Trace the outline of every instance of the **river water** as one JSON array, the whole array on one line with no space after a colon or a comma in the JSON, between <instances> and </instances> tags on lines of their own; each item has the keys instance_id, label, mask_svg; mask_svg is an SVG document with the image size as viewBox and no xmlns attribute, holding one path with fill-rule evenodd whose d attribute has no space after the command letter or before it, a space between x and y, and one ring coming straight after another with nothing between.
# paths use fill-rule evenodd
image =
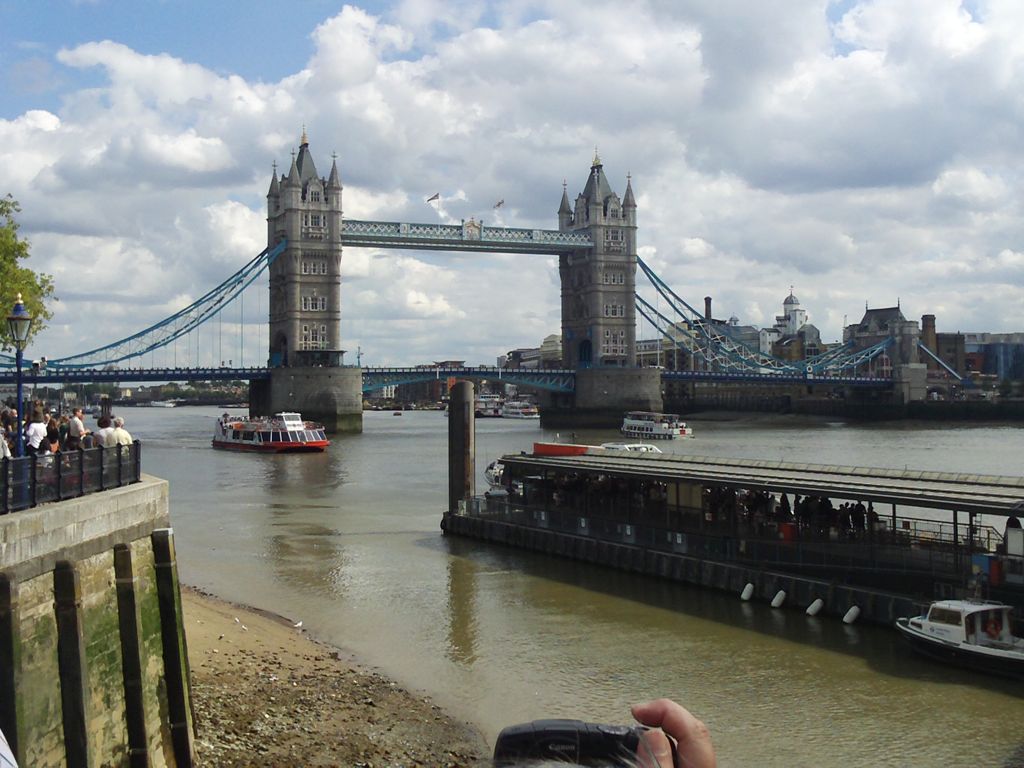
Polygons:
<instances>
[{"instance_id":1,"label":"river water","mask_svg":"<svg viewBox=\"0 0 1024 768\"><path fill-rule=\"evenodd\" d=\"M683 702L709 725L723 766L1010 766L1024 739L1022 685L951 670L911 656L892 629L843 624L740 601L737 597L441 535L439 524L446 502L447 421L442 412L367 412L362 435L339 436L325 454L266 456L217 451L209 447L217 408L125 409L129 430L144 442L144 471L168 479L181 579L227 598L299 619L313 635L344 648L403 684L426 692L455 715L475 723L491 741L503 725L544 717L569 717L608 722L629 722L629 704L662 695ZM671 450L702 455L1020 475L1024 428L990 426L869 426L753 416L729 421L694 421L696 439L671 443ZM477 420L478 484L487 461L555 436L533 421ZM579 431L580 442L612 440L614 433Z\"/></svg>"}]
</instances>

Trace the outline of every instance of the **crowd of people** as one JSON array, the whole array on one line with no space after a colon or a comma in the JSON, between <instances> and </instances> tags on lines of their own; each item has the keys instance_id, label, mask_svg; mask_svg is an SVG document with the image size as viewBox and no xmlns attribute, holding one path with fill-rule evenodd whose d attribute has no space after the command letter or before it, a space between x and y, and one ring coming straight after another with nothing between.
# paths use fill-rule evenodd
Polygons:
<instances>
[{"instance_id":1,"label":"crowd of people","mask_svg":"<svg viewBox=\"0 0 1024 768\"><path fill-rule=\"evenodd\" d=\"M866 505L861 501L841 503L838 507L828 497L795 494L791 504L787 493L777 496L766 491L740 491L727 487L705 488L704 495L705 507L712 515L727 518L734 517L740 522L757 527L767 522L776 523L794 523L803 531L820 536L828 535L832 529L849 538L858 538L874 528L879 519L871 501Z\"/></svg>"},{"instance_id":2,"label":"crowd of people","mask_svg":"<svg viewBox=\"0 0 1024 768\"><path fill-rule=\"evenodd\" d=\"M0 458L11 458L14 454L18 429L22 430L24 455L36 454L45 455L66 451L98 447L111 448L121 445L130 445L134 442L131 435L124 427L124 418L102 415L97 422L97 428L94 432L85 426L82 408L75 408L68 414L50 413L42 402L36 402L23 423L19 423L17 412L14 408L4 407L0 412Z\"/></svg>"}]
</instances>

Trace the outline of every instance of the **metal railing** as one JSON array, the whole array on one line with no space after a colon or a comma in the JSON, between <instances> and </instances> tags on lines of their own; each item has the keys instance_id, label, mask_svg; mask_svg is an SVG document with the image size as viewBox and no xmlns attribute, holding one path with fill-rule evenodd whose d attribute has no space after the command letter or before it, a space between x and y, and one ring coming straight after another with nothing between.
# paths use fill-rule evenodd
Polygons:
<instances>
[{"instance_id":1,"label":"metal railing","mask_svg":"<svg viewBox=\"0 0 1024 768\"><path fill-rule=\"evenodd\" d=\"M98 447L0 460L0 514L6 514L31 508L44 503L65 500L138 482L141 478L141 443L137 441L129 445L104 448Z\"/></svg>"},{"instance_id":2,"label":"metal railing","mask_svg":"<svg viewBox=\"0 0 1024 768\"><path fill-rule=\"evenodd\" d=\"M905 530L890 531L885 524L857 539L834 540L829 536L804 535L782 540L780 532L746 524L727 529L709 526L699 531L688 526L672 529L645 521L637 521L601 515L598 509L571 509L523 503L505 496L473 497L465 510L467 516L498 520L528 527L540 528L654 550L719 561L752 564L772 563L781 568L792 567L808 574L844 571L856 582L873 576L896 573L936 579L960 577L970 561L969 554L962 541L959 557L952 546L920 546L924 542ZM984 541L974 540L975 552L983 551Z\"/></svg>"}]
</instances>

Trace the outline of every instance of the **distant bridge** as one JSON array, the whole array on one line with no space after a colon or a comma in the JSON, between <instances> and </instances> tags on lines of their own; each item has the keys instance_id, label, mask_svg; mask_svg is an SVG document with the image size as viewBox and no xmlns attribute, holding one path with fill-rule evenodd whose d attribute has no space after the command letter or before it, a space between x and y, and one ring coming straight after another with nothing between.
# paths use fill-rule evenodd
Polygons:
<instances>
[{"instance_id":1,"label":"distant bridge","mask_svg":"<svg viewBox=\"0 0 1024 768\"><path fill-rule=\"evenodd\" d=\"M575 390L576 371L560 369L503 368L483 366L477 367L377 367L362 369L362 392L367 393L388 387L436 380L463 379L482 380L568 394ZM24 379L28 385L188 381L248 381L269 380L271 371L270 367L174 367L122 368L110 366L100 369L47 367L38 371L26 369ZM891 387L891 380L879 377L847 375L817 375L813 373L762 373L707 371L665 371L661 373L663 381L676 381L763 384L789 384L839 386L867 389L883 389ZM15 379L13 370L0 370L0 384L13 384Z\"/></svg>"}]
</instances>

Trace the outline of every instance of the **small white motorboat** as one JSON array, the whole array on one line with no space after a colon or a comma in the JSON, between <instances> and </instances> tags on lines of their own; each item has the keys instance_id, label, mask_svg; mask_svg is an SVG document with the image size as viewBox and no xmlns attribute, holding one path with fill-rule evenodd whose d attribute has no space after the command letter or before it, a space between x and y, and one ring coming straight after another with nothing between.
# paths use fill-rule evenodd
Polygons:
<instances>
[{"instance_id":1,"label":"small white motorboat","mask_svg":"<svg viewBox=\"0 0 1024 768\"><path fill-rule=\"evenodd\" d=\"M642 443L606 442L601 444L600 448L610 451L621 451L633 453L645 453L660 454L664 452L656 446L646 443Z\"/></svg>"},{"instance_id":2,"label":"small white motorboat","mask_svg":"<svg viewBox=\"0 0 1024 768\"><path fill-rule=\"evenodd\" d=\"M1024 640L1012 634L1011 624L1012 606L997 602L972 600L945 600L932 602L927 613L916 617L898 619L896 624L899 631L910 643L913 650L936 660L980 671L1019 678L1024 677Z\"/></svg>"}]
</instances>

